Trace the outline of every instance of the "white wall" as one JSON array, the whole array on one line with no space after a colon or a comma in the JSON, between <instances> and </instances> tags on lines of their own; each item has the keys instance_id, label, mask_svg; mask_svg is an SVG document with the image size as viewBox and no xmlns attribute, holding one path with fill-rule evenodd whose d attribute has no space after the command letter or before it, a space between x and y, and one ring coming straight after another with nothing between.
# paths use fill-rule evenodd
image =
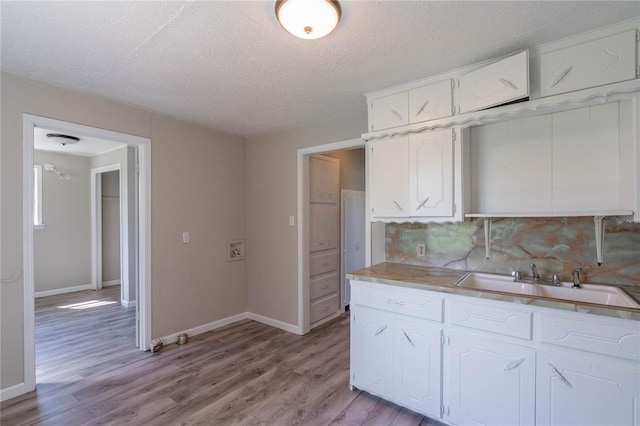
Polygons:
<instances>
[{"instance_id":1,"label":"white wall","mask_svg":"<svg viewBox=\"0 0 640 426\"><path fill-rule=\"evenodd\" d=\"M349 116L343 116L331 121L317 122L288 131L247 139L247 188L246 192L248 253L247 263L248 303L250 312L293 325L297 323L297 226L288 226L289 215L297 216L297 149L357 138L366 131L367 119L365 114Z\"/></svg>"},{"instance_id":2,"label":"white wall","mask_svg":"<svg viewBox=\"0 0 640 426\"><path fill-rule=\"evenodd\" d=\"M22 240L22 134L23 112L149 138L152 142L151 171L152 188L151 199L151 284L152 338L164 336L247 311L246 262L226 262L226 240L245 238L245 139L98 97L2 73L0 77L1 121L1 201L0 218L2 238L0 242L2 277L9 277L23 265ZM23 279L17 274L15 279L3 281L0 292L0 388L5 389L23 382ZM191 244L183 245L181 239L182 231L191 231Z\"/></svg>"},{"instance_id":3,"label":"white wall","mask_svg":"<svg viewBox=\"0 0 640 426\"><path fill-rule=\"evenodd\" d=\"M34 230L34 288L36 293L81 286L91 285L91 233L90 210L90 158L42 151L34 151L34 164L52 163L59 170L69 175L70 180L60 180L56 174L43 170L43 185L42 189L44 229Z\"/></svg>"}]
</instances>

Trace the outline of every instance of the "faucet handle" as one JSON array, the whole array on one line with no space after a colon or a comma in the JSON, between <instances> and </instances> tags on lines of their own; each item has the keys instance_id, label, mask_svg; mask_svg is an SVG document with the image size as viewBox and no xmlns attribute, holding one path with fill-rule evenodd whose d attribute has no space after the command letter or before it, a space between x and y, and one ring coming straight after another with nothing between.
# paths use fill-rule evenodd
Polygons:
<instances>
[{"instance_id":1,"label":"faucet handle","mask_svg":"<svg viewBox=\"0 0 640 426\"><path fill-rule=\"evenodd\" d=\"M511 274L514 278L514 282L519 282L521 279L521 273L518 271L512 271Z\"/></svg>"}]
</instances>

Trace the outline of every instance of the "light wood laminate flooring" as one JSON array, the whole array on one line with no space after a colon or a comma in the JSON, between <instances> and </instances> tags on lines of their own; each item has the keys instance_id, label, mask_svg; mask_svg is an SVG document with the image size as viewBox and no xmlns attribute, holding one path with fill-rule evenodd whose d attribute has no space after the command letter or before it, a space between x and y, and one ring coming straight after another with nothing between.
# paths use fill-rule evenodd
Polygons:
<instances>
[{"instance_id":1,"label":"light wood laminate flooring","mask_svg":"<svg viewBox=\"0 0 640 426\"><path fill-rule=\"evenodd\" d=\"M119 287L36 299L36 348L38 387L34 392L3 402L0 406L0 424L5 425L96 425L100 424L175 425L442 425L437 422L362 392L349 390L349 316L344 315L301 337L254 321L244 320L213 331L192 337L186 345L169 344L159 353L142 352L135 348L135 311L119 305Z\"/></svg>"}]
</instances>

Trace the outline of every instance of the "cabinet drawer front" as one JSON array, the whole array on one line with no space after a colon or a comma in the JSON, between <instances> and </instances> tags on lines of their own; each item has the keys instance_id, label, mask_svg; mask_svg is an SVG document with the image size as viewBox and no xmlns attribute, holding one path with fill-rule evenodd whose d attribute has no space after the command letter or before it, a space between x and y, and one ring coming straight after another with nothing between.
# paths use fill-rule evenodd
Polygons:
<instances>
[{"instance_id":1,"label":"cabinet drawer front","mask_svg":"<svg viewBox=\"0 0 640 426\"><path fill-rule=\"evenodd\" d=\"M339 276L338 276L337 272L327 275L323 275L312 278L310 284L310 290L311 300L324 296L337 291L338 289Z\"/></svg>"},{"instance_id":2,"label":"cabinet drawer front","mask_svg":"<svg viewBox=\"0 0 640 426\"><path fill-rule=\"evenodd\" d=\"M636 31L632 30L622 33L541 55L540 61L541 97L628 80L635 78L636 56Z\"/></svg>"},{"instance_id":3,"label":"cabinet drawer front","mask_svg":"<svg viewBox=\"0 0 640 426\"><path fill-rule=\"evenodd\" d=\"M435 321L442 322L443 302L443 298L429 295L421 294L421 291L412 292L406 289L386 288L374 288L362 286L352 286L351 303L372 307L398 313Z\"/></svg>"},{"instance_id":4,"label":"cabinet drawer front","mask_svg":"<svg viewBox=\"0 0 640 426\"><path fill-rule=\"evenodd\" d=\"M338 310L338 298L337 294L326 299L323 299L312 303L310 316L311 324L339 311Z\"/></svg>"},{"instance_id":5,"label":"cabinet drawer front","mask_svg":"<svg viewBox=\"0 0 640 426\"><path fill-rule=\"evenodd\" d=\"M337 251L333 250L329 252L312 253L310 260L310 275L312 276L324 273L333 271L338 269L338 255Z\"/></svg>"},{"instance_id":6,"label":"cabinet drawer front","mask_svg":"<svg viewBox=\"0 0 640 426\"><path fill-rule=\"evenodd\" d=\"M500 307L496 307L463 302L455 300L449 300L447 306L448 319L451 324L461 326L472 328L530 340L532 337L532 313L523 311Z\"/></svg>"},{"instance_id":7,"label":"cabinet drawer front","mask_svg":"<svg viewBox=\"0 0 640 426\"><path fill-rule=\"evenodd\" d=\"M611 323L587 320L579 320L544 314L540 315L540 338L542 342L607 355L633 360L640 361L640 329Z\"/></svg>"}]
</instances>

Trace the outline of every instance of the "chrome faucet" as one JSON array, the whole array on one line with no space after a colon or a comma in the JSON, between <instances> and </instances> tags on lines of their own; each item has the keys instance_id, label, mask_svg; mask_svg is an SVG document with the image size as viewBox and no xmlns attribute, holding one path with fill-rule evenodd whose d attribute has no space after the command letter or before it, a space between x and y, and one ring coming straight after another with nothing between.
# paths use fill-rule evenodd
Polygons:
<instances>
[{"instance_id":1,"label":"chrome faucet","mask_svg":"<svg viewBox=\"0 0 640 426\"><path fill-rule=\"evenodd\" d=\"M532 271L532 279L534 283L540 281L540 276L538 272L537 273L537 268L535 264L531 262L530 266Z\"/></svg>"},{"instance_id":2,"label":"chrome faucet","mask_svg":"<svg viewBox=\"0 0 640 426\"><path fill-rule=\"evenodd\" d=\"M514 278L514 282L520 282L521 278L521 273L518 271L512 271L512 273L511 273Z\"/></svg>"},{"instance_id":3,"label":"chrome faucet","mask_svg":"<svg viewBox=\"0 0 640 426\"><path fill-rule=\"evenodd\" d=\"M582 268L577 268L572 271L573 284L573 288L581 288L580 275L581 271L582 273Z\"/></svg>"}]
</instances>

